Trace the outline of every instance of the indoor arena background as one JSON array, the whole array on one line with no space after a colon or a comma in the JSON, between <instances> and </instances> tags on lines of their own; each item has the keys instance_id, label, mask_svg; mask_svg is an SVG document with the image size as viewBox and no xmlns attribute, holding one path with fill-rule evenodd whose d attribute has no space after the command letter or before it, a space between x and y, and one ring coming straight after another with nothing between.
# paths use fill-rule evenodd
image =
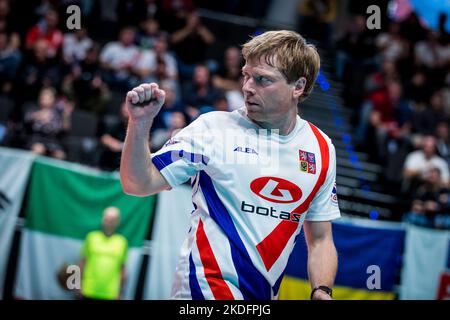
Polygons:
<instances>
[{"instance_id":1,"label":"indoor arena background","mask_svg":"<svg viewBox=\"0 0 450 320\"><path fill-rule=\"evenodd\" d=\"M100 227L103 208L117 206L123 213L119 230L128 240L127 277L123 299L168 299L180 246L189 228L189 216L192 208L190 184L149 197L138 198L125 195L121 188L118 171L126 120L121 110L126 91L139 83L156 81L170 94L152 129L151 148L156 149L200 114L215 110L230 111L243 106L240 84L242 61L239 48L250 36L274 29L295 29L320 50L321 69L313 95L299 105L299 115L320 127L333 141L337 155L337 195L342 218L333 223L333 234L339 258L339 267L334 288L335 299L448 299L450 282L450 173L450 0L444 0L316 0L181 1L159 0L62 0L0 1L0 299L78 299L77 293L61 286L61 270L78 262L82 243L87 233ZM305 242L302 234L287 268L280 290L280 299L308 299L310 291L307 279ZM49 101L61 116L45 137L50 151L44 155L35 143L39 126L32 114ZM196 35L185 37L185 30L200 30Z\"/></svg>"}]
</instances>

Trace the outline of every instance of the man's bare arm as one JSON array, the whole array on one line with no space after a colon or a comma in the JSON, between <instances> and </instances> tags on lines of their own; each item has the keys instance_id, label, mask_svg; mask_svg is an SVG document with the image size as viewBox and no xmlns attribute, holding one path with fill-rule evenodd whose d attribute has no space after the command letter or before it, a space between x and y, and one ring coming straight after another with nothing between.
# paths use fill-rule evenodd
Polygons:
<instances>
[{"instance_id":1,"label":"man's bare arm","mask_svg":"<svg viewBox=\"0 0 450 320\"><path fill-rule=\"evenodd\" d=\"M304 226L305 234L308 246L308 274L312 289L321 285L332 287L333 285L337 270L337 255L332 236L332 229L330 221L317 222L309 221L305 221ZM314 294L313 299L321 299L319 300L331 299L328 295L320 290L317 290Z\"/></svg>"},{"instance_id":2,"label":"man's bare arm","mask_svg":"<svg viewBox=\"0 0 450 320\"><path fill-rule=\"evenodd\" d=\"M145 196L157 193L163 190L170 189L169 185L159 171L153 164L151 160L149 142L149 134L154 118L158 113L164 102L165 92L159 89L156 83L140 85L128 93L126 99L127 108L129 115L128 128L121 159L120 172L120 176L122 187L125 193L137 196Z\"/></svg>"}]
</instances>

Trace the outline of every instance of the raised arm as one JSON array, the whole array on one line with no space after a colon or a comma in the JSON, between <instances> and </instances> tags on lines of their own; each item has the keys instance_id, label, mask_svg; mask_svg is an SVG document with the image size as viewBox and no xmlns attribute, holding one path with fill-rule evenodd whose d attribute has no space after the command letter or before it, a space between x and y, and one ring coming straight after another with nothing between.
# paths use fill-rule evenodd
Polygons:
<instances>
[{"instance_id":1,"label":"raised arm","mask_svg":"<svg viewBox=\"0 0 450 320\"><path fill-rule=\"evenodd\" d=\"M322 221L318 222L314 221L304 221L304 229L308 247L308 274L310 283L312 288L315 288L319 286L326 286L331 288L334 282L337 270L337 255L332 236L332 229L330 221ZM312 298L316 300L326 300L331 299L330 296L321 290L316 290Z\"/></svg>"},{"instance_id":2,"label":"raised arm","mask_svg":"<svg viewBox=\"0 0 450 320\"><path fill-rule=\"evenodd\" d=\"M138 196L145 196L157 193L170 187L167 182L156 167L152 163L150 154L149 139L150 130L153 120L160 110L164 102L165 96L165 92L159 88L155 82L150 84L143 84L133 89L127 93L126 100L127 110L129 114L128 127L121 159L120 172L120 178L123 190L127 194Z\"/></svg>"}]
</instances>

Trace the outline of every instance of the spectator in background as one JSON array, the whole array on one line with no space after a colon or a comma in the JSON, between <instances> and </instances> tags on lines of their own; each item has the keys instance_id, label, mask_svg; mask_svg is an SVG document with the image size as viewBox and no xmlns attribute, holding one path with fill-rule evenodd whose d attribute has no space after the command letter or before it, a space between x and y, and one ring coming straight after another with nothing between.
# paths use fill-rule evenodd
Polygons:
<instances>
[{"instance_id":1,"label":"spectator in background","mask_svg":"<svg viewBox=\"0 0 450 320\"><path fill-rule=\"evenodd\" d=\"M84 299L89 300L117 300L123 297L124 284L126 279L126 274L125 263L127 258L128 244L126 238L116 232L120 222L120 210L115 207L109 207L104 210L102 221L102 230L89 232L82 246L80 266L82 271L81 292Z\"/></svg>"},{"instance_id":2,"label":"spectator in background","mask_svg":"<svg viewBox=\"0 0 450 320\"><path fill-rule=\"evenodd\" d=\"M403 37L407 39L409 43L414 44L426 38L427 34L427 30L423 27L417 15L413 10L410 14L401 24L401 32Z\"/></svg>"},{"instance_id":3,"label":"spectator in background","mask_svg":"<svg viewBox=\"0 0 450 320\"><path fill-rule=\"evenodd\" d=\"M244 62L241 54L239 48L232 46L227 48L225 52L223 61L220 65L216 73L213 78L213 82L215 87L220 90L224 91L228 91L241 90L242 86L242 69Z\"/></svg>"},{"instance_id":4,"label":"spectator in background","mask_svg":"<svg viewBox=\"0 0 450 320\"><path fill-rule=\"evenodd\" d=\"M163 81L161 84L161 89L165 91L166 94L164 103L160 111L153 121L152 130L161 129L168 129L170 121L171 113L176 112L180 112L185 113L185 107L181 99L179 99L177 93L176 88L173 82L167 81Z\"/></svg>"},{"instance_id":5,"label":"spectator in background","mask_svg":"<svg viewBox=\"0 0 450 320\"><path fill-rule=\"evenodd\" d=\"M416 224L426 227L433 227L435 218L437 214L446 210L448 199L448 189L442 187L442 183L440 170L435 167L429 167L422 185L420 185L414 193L412 210L404 216L404 221L410 222ZM422 208L418 208L420 204Z\"/></svg>"},{"instance_id":6,"label":"spectator in background","mask_svg":"<svg viewBox=\"0 0 450 320\"><path fill-rule=\"evenodd\" d=\"M62 134L70 129L70 116L73 109L73 104L65 101L56 101L56 91L52 88L43 88L40 93L37 110L29 110L25 115L24 121L29 127L31 135L28 144L28 148L33 152L40 155L49 155L58 159L64 159L66 156L60 140Z\"/></svg>"},{"instance_id":7,"label":"spectator in background","mask_svg":"<svg viewBox=\"0 0 450 320\"><path fill-rule=\"evenodd\" d=\"M382 142L381 149L379 152L380 163L383 168L383 175L386 191L392 195L400 195L403 177L403 173L402 172L406 157L411 151L412 147L409 135L406 131L401 131L397 126L390 129Z\"/></svg>"},{"instance_id":8,"label":"spectator in background","mask_svg":"<svg viewBox=\"0 0 450 320\"><path fill-rule=\"evenodd\" d=\"M347 83L342 92L342 96L346 105L355 110L359 108L364 98L364 81L368 72L372 69L376 61L374 54L373 32L366 27L366 17L361 15L356 15L353 19L343 35L336 43L336 60L335 75L337 79ZM354 112L352 117L355 121L358 113Z\"/></svg>"},{"instance_id":9,"label":"spectator in background","mask_svg":"<svg viewBox=\"0 0 450 320\"><path fill-rule=\"evenodd\" d=\"M430 135L434 134L436 126L440 120L444 119L448 119L450 115L446 115L444 112L444 106L442 97L442 93L440 90L434 92L431 96L427 104L419 103L417 104L413 120L413 128L414 132L421 134L426 134Z\"/></svg>"},{"instance_id":10,"label":"spectator in background","mask_svg":"<svg viewBox=\"0 0 450 320\"><path fill-rule=\"evenodd\" d=\"M388 134L398 130L404 135L409 133L411 125L410 121L412 116L408 102L402 99L402 89L401 84L397 81L391 81L384 88L373 93L369 99L373 107L370 116L370 123L374 130L375 138L374 144L378 147L378 151L382 149L383 142Z\"/></svg>"},{"instance_id":11,"label":"spectator in background","mask_svg":"<svg viewBox=\"0 0 450 320\"><path fill-rule=\"evenodd\" d=\"M15 82L20 64L22 60L22 55L18 47L12 42L12 37L8 36L5 32L0 32L0 93L4 93L7 94L11 92L13 87L13 83Z\"/></svg>"},{"instance_id":12,"label":"spectator in background","mask_svg":"<svg viewBox=\"0 0 450 320\"><path fill-rule=\"evenodd\" d=\"M188 124L184 112L174 111L166 114L167 128L161 128L154 130L154 131L151 137L151 148L158 149L162 147L171 138Z\"/></svg>"},{"instance_id":13,"label":"spectator in background","mask_svg":"<svg viewBox=\"0 0 450 320\"><path fill-rule=\"evenodd\" d=\"M394 60L385 59L380 63L381 67L379 71L373 73L368 76L365 82L365 91L368 95L376 91L384 88L389 83L393 81L398 81L400 77Z\"/></svg>"},{"instance_id":14,"label":"spectator in background","mask_svg":"<svg viewBox=\"0 0 450 320\"><path fill-rule=\"evenodd\" d=\"M448 122L444 120L440 120L437 125L436 130L436 136L437 138L436 143L436 147L438 155L444 159L450 166L450 135L449 126Z\"/></svg>"},{"instance_id":15,"label":"spectator in background","mask_svg":"<svg viewBox=\"0 0 450 320\"><path fill-rule=\"evenodd\" d=\"M409 50L408 42L401 36L400 31L400 24L391 21L388 32L383 32L378 35L375 40L375 44L377 48L382 59L385 60L397 61L405 57Z\"/></svg>"},{"instance_id":16,"label":"spectator in background","mask_svg":"<svg viewBox=\"0 0 450 320\"><path fill-rule=\"evenodd\" d=\"M138 75L139 79L138 82L159 82L167 80L171 81L175 84L177 83L178 75L177 63L175 58L172 53L168 52L167 47L167 41L164 36L154 40L154 50L143 50L134 68L134 73Z\"/></svg>"},{"instance_id":17,"label":"spectator in background","mask_svg":"<svg viewBox=\"0 0 450 320\"><path fill-rule=\"evenodd\" d=\"M111 42L107 43L101 52L100 57L101 66L104 71L104 81L114 89L121 90L128 90L132 84L132 72L136 62L138 60L140 53L138 47L134 45L135 33L134 29L130 27L126 27L121 30L119 36L119 41Z\"/></svg>"},{"instance_id":18,"label":"spectator in background","mask_svg":"<svg viewBox=\"0 0 450 320\"><path fill-rule=\"evenodd\" d=\"M445 76L450 65L450 44L443 45L439 41L440 34L435 31L429 31L427 39L416 44L414 49L414 53L416 66L424 66L429 78L430 83L436 88L440 87L444 82Z\"/></svg>"},{"instance_id":19,"label":"spectator in background","mask_svg":"<svg viewBox=\"0 0 450 320\"><path fill-rule=\"evenodd\" d=\"M433 225L433 220L427 216L425 209L425 205L422 200L416 199L412 201L412 203L410 211L404 214L402 220L405 222L424 227L429 227L430 229Z\"/></svg>"},{"instance_id":20,"label":"spectator in background","mask_svg":"<svg viewBox=\"0 0 450 320\"><path fill-rule=\"evenodd\" d=\"M63 57L64 61L67 65L71 65L79 63L84 60L89 49L93 46L94 42L89 37L85 28L80 28L82 29L77 30L72 33L67 33L64 35L63 50Z\"/></svg>"},{"instance_id":21,"label":"spectator in background","mask_svg":"<svg viewBox=\"0 0 450 320\"><path fill-rule=\"evenodd\" d=\"M337 40L336 45L337 52L336 59L336 70L335 68L336 77L340 80L344 79L344 74L346 71L347 64L352 60L352 67L354 67L354 62L357 61L362 63L367 62L367 59L372 59L374 46L371 32L366 27L366 18L361 15L356 15L348 25L343 35Z\"/></svg>"},{"instance_id":22,"label":"spectator in background","mask_svg":"<svg viewBox=\"0 0 450 320\"><path fill-rule=\"evenodd\" d=\"M421 66L425 66L430 69L440 68L446 64L449 57L448 58L447 48L439 43L439 33L435 31L429 31L428 35L426 40L418 42L415 46L414 50L416 65Z\"/></svg>"},{"instance_id":23,"label":"spectator in background","mask_svg":"<svg viewBox=\"0 0 450 320\"><path fill-rule=\"evenodd\" d=\"M355 137L358 144L363 145L366 143L368 127L370 123L370 118L376 104L375 101L378 99L387 100L388 92L387 88L389 83L396 81L399 79L398 73L396 67L395 62L391 60L383 60L381 64L381 69L367 76L364 86L364 90L366 98L363 101L360 108L359 117L356 129L356 135ZM384 96L384 98L380 97Z\"/></svg>"},{"instance_id":24,"label":"spectator in background","mask_svg":"<svg viewBox=\"0 0 450 320\"><path fill-rule=\"evenodd\" d=\"M195 7L193 0L166 0L162 1L154 0L146 0L149 1L147 6L148 10L152 10L153 12L151 15L160 23L161 29L166 30L171 34L177 30L181 29L185 24L185 20L189 13L193 11Z\"/></svg>"},{"instance_id":25,"label":"spectator in background","mask_svg":"<svg viewBox=\"0 0 450 320\"><path fill-rule=\"evenodd\" d=\"M64 78L62 91L73 100L76 102L77 108L91 112L91 113L100 114L104 111L111 95L107 85L102 79L98 56L99 54L99 49L97 45L93 45L86 52L84 59L73 65L69 74Z\"/></svg>"},{"instance_id":26,"label":"spectator in background","mask_svg":"<svg viewBox=\"0 0 450 320\"><path fill-rule=\"evenodd\" d=\"M203 64L200 64L195 67L192 82L188 83L187 84L184 89L184 100L187 106L186 111L189 116L192 120L198 117L202 113L210 111L213 109L213 103L219 94L219 91L213 87L210 75L210 72L207 66Z\"/></svg>"},{"instance_id":27,"label":"spectator in background","mask_svg":"<svg viewBox=\"0 0 450 320\"><path fill-rule=\"evenodd\" d=\"M11 27L9 21L11 18L10 14L11 10L9 1L5 0L0 0L0 32L7 32L11 31Z\"/></svg>"},{"instance_id":28,"label":"spectator in background","mask_svg":"<svg viewBox=\"0 0 450 320\"><path fill-rule=\"evenodd\" d=\"M431 88L429 83L427 79L426 73L424 72L423 68L419 68L414 71L410 81L408 80L404 88L405 96L409 99L417 103L425 103L429 100Z\"/></svg>"},{"instance_id":29,"label":"spectator in background","mask_svg":"<svg viewBox=\"0 0 450 320\"><path fill-rule=\"evenodd\" d=\"M119 118L116 122L116 120L108 122L104 121L101 135L100 140L102 146L102 150L100 156L99 165L102 169L110 171L118 170L120 165L120 161L123 145L125 139L126 133L126 127L128 120L128 113L127 113L124 101L121 105Z\"/></svg>"},{"instance_id":30,"label":"spectator in background","mask_svg":"<svg viewBox=\"0 0 450 320\"><path fill-rule=\"evenodd\" d=\"M225 112L232 111L227 98L224 93L221 93L214 99L213 104L213 110L216 111L223 111Z\"/></svg>"},{"instance_id":31,"label":"spectator in background","mask_svg":"<svg viewBox=\"0 0 450 320\"><path fill-rule=\"evenodd\" d=\"M20 94L19 99L23 101L32 100L36 100L39 92L42 87L57 87L60 83L60 68L55 59L50 59L48 53L49 47L47 42L43 39L39 39L34 44L32 55L27 57L24 62L19 73L22 77L21 82L22 90Z\"/></svg>"},{"instance_id":32,"label":"spectator in background","mask_svg":"<svg viewBox=\"0 0 450 320\"><path fill-rule=\"evenodd\" d=\"M226 48L223 61L220 65L217 72L213 77L213 83L215 88L224 92L227 99L230 111L240 108L244 103L243 97L241 92L242 84L242 75L243 59L239 49L234 46Z\"/></svg>"},{"instance_id":33,"label":"spectator in background","mask_svg":"<svg viewBox=\"0 0 450 320\"><path fill-rule=\"evenodd\" d=\"M447 162L436 154L436 138L433 136L426 136L422 139L421 150L414 151L407 156L403 170L405 182L404 188L415 190L414 186L421 183L426 177L431 167L439 169L443 185L444 186L449 186L449 171Z\"/></svg>"},{"instance_id":34,"label":"spectator in background","mask_svg":"<svg viewBox=\"0 0 450 320\"><path fill-rule=\"evenodd\" d=\"M44 39L47 43L48 47L47 53L49 58L54 58L57 54L63 43L64 37L62 32L58 28L59 19L58 12L53 9L48 9L50 10L46 11L44 19L40 21L34 26L30 29L26 36L25 44L27 49L32 49L37 41L40 39Z\"/></svg>"},{"instance_id":35,"label":"spectator in background","mask_svg":"<svg viewBox=\"0 0 450 320\"><path fill-rule=\"evenodd\" d=\"M186 78L190 78L194 70L196 64L204 61L206 51L211 44L215 41L215 37L207 27L202 24L197 12L193 11L187 14L184 26L180 29L171 34L171 38L170 40L178 59L179 70L182 76Z\"/></svg>"},{"instance_id":36,"label":"spectator in background","mask_svg":"<svg viewBox=\"0 0 450 320\"><path fill-rule=\"evenodd\" d=\"M438 28L440 35L440 39L439 39L442 44L446 44L450 43L450 32L447 31L446 27L448 20L448 15L446 12L442 12L439 14L438 23Z\"/></svg>"},{"instance_id":37,"label":"spectator in background","mask_svg":"<svg viewBox=\"0 0 450 320\"><path fill-rule=\"evenodd\" d=\"M155 44L161 37L167 38L168 36L167 32L159 30L159 22L153 18L149 18L141 23L141 29L138 33L136 39L137 37L137 43L140 48L145 49L154 49Z\"/></svg>"}]
</instances>

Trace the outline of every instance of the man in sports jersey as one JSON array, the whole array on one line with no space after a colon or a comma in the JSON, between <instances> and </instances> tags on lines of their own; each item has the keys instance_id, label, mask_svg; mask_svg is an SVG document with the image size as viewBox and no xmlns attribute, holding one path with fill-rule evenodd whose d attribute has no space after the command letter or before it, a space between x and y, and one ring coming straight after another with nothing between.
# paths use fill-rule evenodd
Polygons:
<instances>
[{"instance_id":1,"label":"man in sports jersey","mask_svg":"<svg viewBox=\"0 0 450 320\"><path fill-rule=\"evenodd\" d=\"M130 116L120 169L122 187L127 194L146 196L174 187L190 179L193 192L193 210L191 214L191 226L182 248L172 290L172 299L276 299L288 260L303 225L308 246L308 272L312 289L311 299L331 300L331 291L337 268L337 256L332 236L331 220L340 217L335 188L335 149L329 138L315 126L297 116L297 105L311 93L320 67L320 58L315 48L307 43L299 34L291 31L270 31L254 37L243 46L242 52L246 62L242 70L245 107L233 112L211 112L201 116L174 136L158 151L152 154L148 145L150 128L164 101L165 93L154 83L141 85L128 92L126 99Z\"/></svg>"}]
</instances>

